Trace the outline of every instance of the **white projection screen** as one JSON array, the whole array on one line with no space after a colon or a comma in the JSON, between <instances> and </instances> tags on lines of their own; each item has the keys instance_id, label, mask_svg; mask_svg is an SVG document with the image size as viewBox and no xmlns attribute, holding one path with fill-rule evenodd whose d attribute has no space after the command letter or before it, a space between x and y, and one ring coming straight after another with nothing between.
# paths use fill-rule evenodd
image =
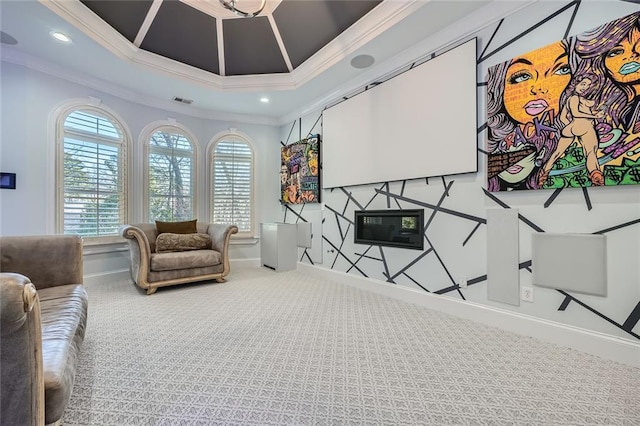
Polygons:
<instances>
[{"instance_id":1,"label":"white projection screen","mask_svg":"<svg viewBox=\"0 0 640 426\"><path fill-rule=\"evenodd\" d=\"M473 172L477 172L477 99L476 76L476 38L467 42L418 66L334 106L323 111L322 150L322 176L323 188L329 188Z\"/></svg>"}]
</instances>

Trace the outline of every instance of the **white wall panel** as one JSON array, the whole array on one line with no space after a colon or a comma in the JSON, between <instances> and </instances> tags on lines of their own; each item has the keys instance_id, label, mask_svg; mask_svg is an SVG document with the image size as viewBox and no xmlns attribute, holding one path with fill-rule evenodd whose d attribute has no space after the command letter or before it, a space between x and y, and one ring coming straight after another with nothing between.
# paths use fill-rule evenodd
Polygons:
<instances>
[{"instance_id":1,"label":"white wall panel","mask_svg":"<svg viewBox=\"0 0 640 426\"><path fill-rule=\"evenodd\" d=\"M322 182L324 188L400 180L429 176L448 175L458 173L473 172L477 170L476 148L476 40L472 39L464 44L326 110L323 114L323 143L322 162L324 172Z\"/></svg>"},{"instance_id":2,"label":"white wall panel","mask_svg":"<svg viewBox=\"0 0 640 426\"><path fill-rule=\"evenodd\" d=\"M519 266L519 234L518 211L514 209L488 209L487 214L487 296L489 300L505 303L517 306L520 304Z\"/></svg>"}]
</instances>

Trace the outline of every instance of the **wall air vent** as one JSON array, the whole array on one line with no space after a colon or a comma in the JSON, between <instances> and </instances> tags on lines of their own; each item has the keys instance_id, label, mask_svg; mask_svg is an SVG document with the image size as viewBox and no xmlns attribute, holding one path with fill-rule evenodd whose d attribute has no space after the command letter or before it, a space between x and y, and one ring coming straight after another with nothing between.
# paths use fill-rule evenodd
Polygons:
<instances>
[{"instance_id":1,"label":"wall air vent","mask_svg":"<svg viewBox=\"0 0 640 426\"><path fill-rule=\"evenodd\" d=\"M178 102L189 105L193 103L193 100L189 99L182 98L178 97L173 97L172 100Z\"/></svg>"}]
</instances>

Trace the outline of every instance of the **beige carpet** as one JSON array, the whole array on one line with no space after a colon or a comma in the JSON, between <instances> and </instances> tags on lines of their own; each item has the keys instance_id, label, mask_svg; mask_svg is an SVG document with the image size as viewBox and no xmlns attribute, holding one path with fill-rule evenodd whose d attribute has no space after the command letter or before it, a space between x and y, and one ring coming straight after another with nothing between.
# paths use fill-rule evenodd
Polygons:
<instances>
[{"instance_id":1,"label":"beige carpet","mask_svg":"<svg viewBox=\"0 0 640 426\"><path fill-rule=\"evenodd\" d=\"M87 286L90 297L89 323L72 398L63 418L63 425L505 425L640 425L640 370L375 294L307 276L297 271L280 273L258 268L232 271L227 284L208 283L163 289L148 297L129 281Z\"/></svg>"}]
</instances>

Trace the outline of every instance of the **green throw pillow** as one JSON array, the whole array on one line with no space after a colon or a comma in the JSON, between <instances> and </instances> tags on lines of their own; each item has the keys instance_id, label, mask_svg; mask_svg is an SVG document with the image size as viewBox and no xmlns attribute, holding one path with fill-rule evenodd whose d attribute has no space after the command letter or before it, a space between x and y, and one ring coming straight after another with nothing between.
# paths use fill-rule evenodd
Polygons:
<instances>
[{"instance_id":1,"label":"green throw pillow","mask_svg":"<svg viewBox=\"0 0 640 426\"><path fill-rule=\"evenodd\" d=\"M196 225L197 219L195 219L190 221L172 222L155 221L158 234L165 233L182 234L186 234L197 233L197 227Z\"/></svg>"}]
</instances>

